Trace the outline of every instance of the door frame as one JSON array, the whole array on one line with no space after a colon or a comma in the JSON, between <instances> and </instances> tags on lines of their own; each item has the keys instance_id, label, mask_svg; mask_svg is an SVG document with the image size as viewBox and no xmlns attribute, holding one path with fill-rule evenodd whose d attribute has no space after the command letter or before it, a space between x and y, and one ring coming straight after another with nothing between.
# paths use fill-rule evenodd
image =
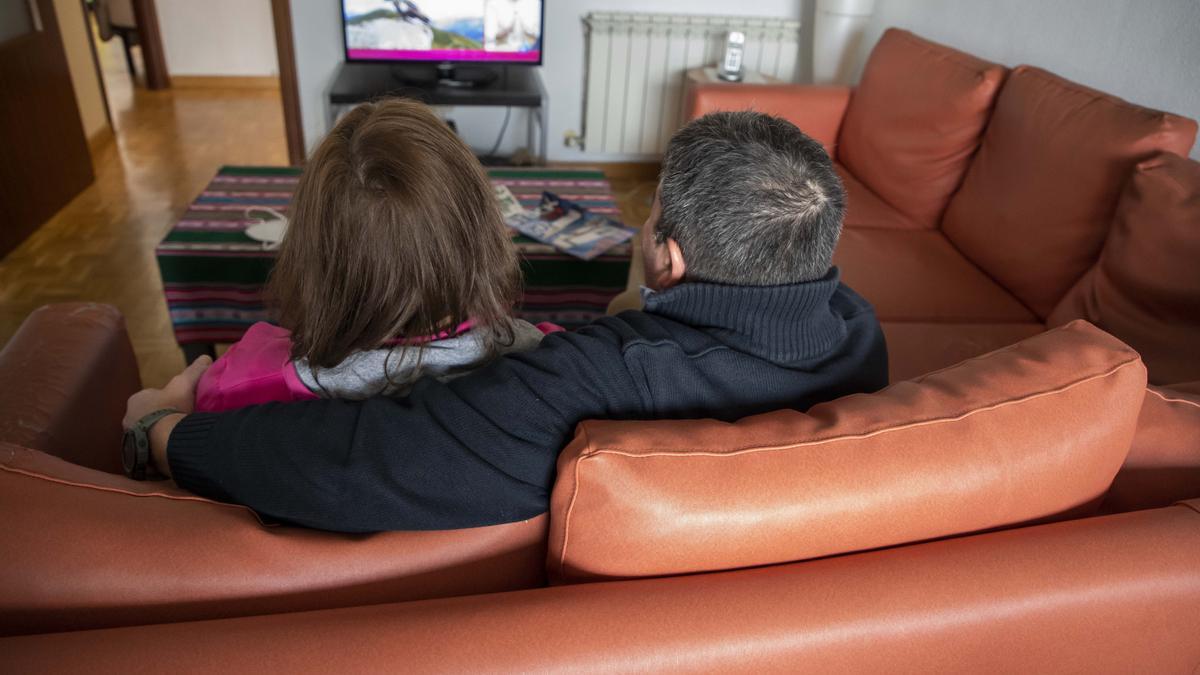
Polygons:
<instances>
[{"instance_id":1,"label":"door frame","mask_svg":"<svg viewBox=\"0 0 1200 675\"><path fill-rule=\"evenodd\" d=\"M172 86L167 68L161 32L159 24L155 0L131 0L138 29L138 35L143 61L147 88L152 90L165 89Z\"/></svg>"},{"instance_id":2,"label":"door frame","mask_svg":"<svg viewBox=\"0 0 1200 675\"><path fill-rule=\"evenodd\" d=\"M306 156L297 70L296 65L294 38L290 0L271 0L271 5L277 53L279 78L289 163L293 165L303 165Z\"/></svg>"}]
</instances>

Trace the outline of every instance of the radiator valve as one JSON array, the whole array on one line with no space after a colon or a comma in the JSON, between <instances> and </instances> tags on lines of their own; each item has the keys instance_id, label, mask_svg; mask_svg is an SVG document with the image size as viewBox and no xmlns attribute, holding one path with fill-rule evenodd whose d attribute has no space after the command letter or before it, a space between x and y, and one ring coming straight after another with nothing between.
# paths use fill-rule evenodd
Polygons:
<instances>
[{"instance_id":1,"label":"radiator valve","mask_svg":"<svg viewBox=\"0 0 1200 675\"><path fill-rule=\"evenodd\" d=\"M584 145L583 137L577 132L573 130L566 130L563 137L564 146L569 147L576 147L583 151Z\"/></svg>"}]
</instances>

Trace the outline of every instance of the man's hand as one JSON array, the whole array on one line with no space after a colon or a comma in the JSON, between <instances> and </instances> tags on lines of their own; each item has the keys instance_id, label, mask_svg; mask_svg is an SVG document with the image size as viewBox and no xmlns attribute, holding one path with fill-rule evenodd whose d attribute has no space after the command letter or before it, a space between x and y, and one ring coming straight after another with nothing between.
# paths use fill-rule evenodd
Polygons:
<instances>
[{"instance_id":1,"label":"man's hand","mask_svg":"<svg viewBox=\"0 0 1200 675\"><path fill-rule=\"evenodd\" d=\"M149 413L166 408L175 408L184 414L166 416L152 427L149 435L153 464L161 472L170 476L170 469L166 458L167 443L171 431L184 415L193 412L196 386L203 374L212 364L212 359L207 356L201 356L177 376L171 379L163 389L145 389L130 397L123 421L124 428L128 429Z\"/></svg>"}]
</instances>

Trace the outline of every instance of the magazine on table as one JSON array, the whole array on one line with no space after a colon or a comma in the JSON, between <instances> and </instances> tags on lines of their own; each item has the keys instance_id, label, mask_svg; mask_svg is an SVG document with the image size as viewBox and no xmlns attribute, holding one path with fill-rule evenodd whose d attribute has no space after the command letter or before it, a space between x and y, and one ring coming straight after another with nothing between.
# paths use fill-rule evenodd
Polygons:
<instances>
[{"instance_id":1,"label":"magazine on table","mask_svg":"<svg viewBox=\"0 0 1200 675\"><path fill-rule=\"evenodd\" d=\"M608 218L591 213L579 205L549 192L544 192L539 206L534 210L523 210L506 186L496 186L496 193L508 225L522 234L552 246L561 251L584 260L590 260L631 239L637 231Z\"/></svg>"}]
</instances>

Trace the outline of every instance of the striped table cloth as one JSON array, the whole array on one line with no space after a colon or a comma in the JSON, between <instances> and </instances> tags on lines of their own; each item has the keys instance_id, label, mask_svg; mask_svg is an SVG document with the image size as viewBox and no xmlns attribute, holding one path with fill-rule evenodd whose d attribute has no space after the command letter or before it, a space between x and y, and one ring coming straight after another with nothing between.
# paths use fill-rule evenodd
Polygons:
<instances>
[{"instance_id":1,"label":"striped table cloth","mask_svg":"<svg viewBox=\"0 0 1200 675\"><path fill-rule=\"evenodd\" d=\"M243 233L257 213L246 214L255 209L270 208L286 214L300 171L290 167L250 167L224 166L155 250L176 339L181 344L236 342L251 324L269 319L262 293L276 254ZM630 260L630 245L622 245L591 261L581 261L523 236L513 236L521 255L526 288L517 315L532 322L550 321L573 329L602 315L611 299L625 288ZM546 190L619 221L621 216L602 171L500 168L487 171L493 182L507 186L527 209L536 205Z\"/></svg>"}]
</instances>

